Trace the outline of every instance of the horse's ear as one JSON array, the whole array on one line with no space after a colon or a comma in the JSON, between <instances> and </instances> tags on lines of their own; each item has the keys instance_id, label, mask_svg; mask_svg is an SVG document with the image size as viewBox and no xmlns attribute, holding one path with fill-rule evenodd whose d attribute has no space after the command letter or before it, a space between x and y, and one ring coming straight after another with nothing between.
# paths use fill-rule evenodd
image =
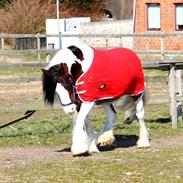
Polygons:
<instances>
[{"instance_id":1,"label":"horse's ear","mask_svg":"<svg viewBox=\"0 0 183 183\"><path fill-rule=\"evenodd\" d=\"M77 61L76 63L72 64L71 69L71 73L75 79L79 79L78 78L82 73L83 71L82 70L81 63L80 65Z\"/></svg>"}]
</instances>

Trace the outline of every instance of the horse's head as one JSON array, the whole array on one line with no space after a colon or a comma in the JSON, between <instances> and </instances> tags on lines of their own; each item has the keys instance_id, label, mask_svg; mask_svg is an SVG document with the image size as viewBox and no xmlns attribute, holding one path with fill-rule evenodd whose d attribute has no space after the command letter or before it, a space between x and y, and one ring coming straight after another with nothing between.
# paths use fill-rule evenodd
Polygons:
<instances>
[{"instance_id":1,"label":"horse's head","mask_svg":"<svg viewBox=\"0 0 183 183\"><path fill-rule=\"evenodd\" d=\"M41 70L43 71L42 77L43 91L44 101L49 104L52 105L54 104L55 92L59 95L62 107L66 113L72 113L76 110L75 109L79 110L80 106L80 102L75 90L75 83L78 78L82 73L82 69L80 64L76 61L74 61L68 68L68 64L59 62L61 63L54 65L45 70ZM83 59L81 53L79 52L77 53L76 54L77 58L81 60ZM73 48L71 46L71 50L74 54L77 49L73 51Z\"/></svg>"},{"instance_id":2,"label":"horse's head","mask_svg":"<svg viewBox=\"0 0 183 183\"><path fill-rule=\"evenodd\" d=\"M52 105L54 104L55 94L55 92L59 95L60 101L65 113L73 113L76 107L75 102L75 98L74 87L73 78L71 74L69 73L67 65L64 63L62 63L60 64L52 67L48 70L42 70L43 72L42 78L43 90L44 101L49 104Z\"/></svg>"}]
</instances>

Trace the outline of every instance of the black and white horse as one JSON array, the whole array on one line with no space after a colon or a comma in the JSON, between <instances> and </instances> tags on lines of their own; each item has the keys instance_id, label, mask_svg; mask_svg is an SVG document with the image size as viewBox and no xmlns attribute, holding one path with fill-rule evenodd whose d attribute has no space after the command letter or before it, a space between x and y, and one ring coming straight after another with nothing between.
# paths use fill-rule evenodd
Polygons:
<instances>
[{"instance_id":1,"label":"black and white horse","mask_svg":"<svg viewBox=\"0 0 183 183\"><path fill-rule=\"evenodd\" d=\"M131 50L123 48L116 48L105 50L97 50L85 44L81 45L68 47L57 52L57 53L43 71L42 84L43 82L43 93L45 102L52 105L54 104L55 93L57 93L60 98L61 104L65 113L69 114L73 113L75 117L74 119L72 137L72 145L71 150L74 156L80 155L93 152L98 152L97 144L110 144L114 141L113 130L113 124L116 118L116 112L113 105L121 109L130 111L131 115L135 113L139 123L139 140L136 142L138 147L150 147L148 132L144 120L144 95L145 91L144 82L144 78L140 60L138 58ZM103 107L106 117L106 121L103 127L99 133L95 134L92 129L91 124L88 118L88 114L95 104Z\"/></svg>"}]
</instances>

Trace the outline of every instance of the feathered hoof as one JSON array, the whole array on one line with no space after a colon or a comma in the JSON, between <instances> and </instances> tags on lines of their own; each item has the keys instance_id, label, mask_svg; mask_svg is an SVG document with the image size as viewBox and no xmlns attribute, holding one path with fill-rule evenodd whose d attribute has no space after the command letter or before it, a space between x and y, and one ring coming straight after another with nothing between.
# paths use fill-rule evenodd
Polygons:
<instances>
[{"instance_id":1,"label":"feathered hoof","mask_svg":"<svg viewBox=\"0 0 183 183\"><path fill-rule=\"evenodd\" d=\"M99 142L98 145L98 146L103 147L104 146L108 146L112 145L115 139L109 139L111 140Z\"/></svg>"},{"instance_id":2,"label":"feathered hoof","mask_svg":"<svg viewBox=\"0 0 183 183\"><path fill-rule=\"evenodd\" d=\"M111 131L106 131L108 132L104 132L101 136L100 135L97 141L97 145L102 146L108 146L112 144L114 142L115 138L113 135L113 132Z\"/></svg>"}]
</instances>

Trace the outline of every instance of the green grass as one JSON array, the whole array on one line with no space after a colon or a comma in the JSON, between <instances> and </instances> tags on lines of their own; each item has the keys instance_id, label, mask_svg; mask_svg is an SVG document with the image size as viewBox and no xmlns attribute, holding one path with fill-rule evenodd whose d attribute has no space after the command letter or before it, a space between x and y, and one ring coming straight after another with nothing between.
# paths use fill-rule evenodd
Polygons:
<instances>
[{"instance_id":1,"label":"green grass","mask_svg":"<svg viewBox=\"0 0 183 183\"><path fill-rule=\"evenodd\" d=\"M25 120L13 125L12 124L13 128L8 127L1 130L0 133L0 146L28 146L32 145L41 146L54 146L62 144L68 144L70 139L70 134L71 130L72 120L70 116L54 116L56 117L51 116L51 118L33 119ZM45 113L50 113L51 115L52 111L45 111ZM6 115L8 115L7 112Z\"/></svg>"},{"instance_id":2,"label":"green grass","mask_svg":"<svg viewBox=\"0 0 183 183\"><path fill-rule=\"evenodd\" d=\"M0 130L0 146L36 146L58 146L62 144L70 144L71 133L72 129L72 116L68 116L61 113L59 114L60 110L46 110L44 114L40 114L42 117L38 118L39 114L39 110L35 118L31 117L29 120L25 120L13 125L12 124L13 128L7 127ZM181 122L178 129L172 129L169 117L168 110L168 106L156 105L147 105L146 108L146 117L147 125L149 129L151 137L164 137L173 136L182 132L183 126ZM119 114L116 122L114 126L114 133L117 135L138 135L139 127L137 122L131 125L123 125L124 113L117 113ZM102 109L94 109L91 114L90 117L95 131L99 131L102 127L104 123L105 119ZM55 116L53 115L55 111ZM8 115L8 113L5 114Z\"/></svg>"},{"instance_id":3,"label":"green grass","mask_svg":"<svg viewBox=\"0 0 183 183\"><path fill-rule=\"evenodd\" d=\"M154 77L158 76L163 77L168 77L168 72L167 71L153 70L145 70L144 68L144 76L147 77L145 76L150 77Z\"/></svg>"},{"instance_id":4,"label":"green grass","mask_svg":"<svg viewBox=\"0 0 183 183\"><path fill-rule=\"evenodd\" d=\"M21 78L26 77L30 77L39 76L41 75L41 71L42 67L37 66L35 67L7 67L9 68L5 67L0 67L0 78L9 77L14 77L16 78L23 77ZM160 76L164 77L168 77L168 72L156 70L144 70L144 75L149 77Z\"/></svg>"},{"instance_id":5,"label":"green grass","mask_svg":"<svg viewBox=\"0 0 183 183\"><path fill-rule=\"evenodd\" d=\"M108 151L104 151L98 154L94 154L88 157L73 158L70 152L66 153L66 157L61 153L54 156L58 156L57 161L44 159L46 161L36 162L32 162L29 164L19 164L16 166L5 168L0 168L0 182L13 183L63 183L76 183L80 182L93 183L105 183L112 182L116 183L120 182L141 183L183 183L183 148L181 147L174 148L170 147L165 148L157 147L152 147L148 149L128 148L123 148L121 147L114 150ZM1 149L8 147L53 147L65 146L70 147L71 143L72 120L72 116L66 116L61 110L47 109L39 110L32 116L28 119L17 123L11 126L0 130L0 145ZM145 118L150 135L150 139L161 138L167 139L182 134L183 128L183 121L179 124L177 129L172 129L169 114L169 105L147 105L145 108ZM0 68L0 77L18 77L41 76L40 68L24 67L18 68ZM138 136L139 130L139 126L137 122L130 125L123 125L124 113L118 113L117 121L114 126L114 134L122 137L122 135L133 135ZM100 130L105 120L102 109L98 108L93 110L90 116L94 130L96 131ZM21 106L16 106L18 112L14 111L1 111L0 116L6 116L12 119L14 119L22 115L22 111L26 109L19 109ZM152 76L164 75L167 72L153 71L145 71L145 75ZM4 123L6 118L4 117L4 121L0 121L0 124ZM4 110L3 100L2 102L2 107Z\"/></svg>"},{"instance_id":6,"label":"green grass","mask_svg":"<svg viewBox=\"0 0 183 183\"><path fill-rule=\"evenodd\" d=\"M0 78L14 77L15 78L31 77L41 76L41 67L8 67L10 68L4 67L0 67Z\"/></svg>"},{"instance_id":7,"label":"green grass","mask_svg":"<svg viewBox=\"0 0 183 183\"><path fill-rule=\"evenodd\" d=\"M183 147L171 148L152 147L148 149L128 148L124 148L120 147L115 150L108 151L104 151L98 154L94 154L88 157L72 158L71 153L67 153L63 158L62 153L55 154L58 160L47 160L39 162L34 162L25 165L23 164L7 168L0 168L0 182L17 183L29 182L32 183L57 183L55 182L65 183L69 182L76 183L80 182L93 183L105 183L112 182L116 183L121 182L144 183L158 183L156 182L181 183L183 180ZM51 110L39 111L30 118L11 126L15 127L13 128L8 127L0 130L0 146L5 147L36 146L56 147L64 145L68 147L71 145L72 117L64 115L60 110L55 110ZM172 129L168 113L168 106L160 105L149 105L145 107L146 113L146 119L151 139L156 138L163 137L163 138L176 136L182 134L183 124L179 123L178 129ZM123 113L119 113L114 130L115 135L138 135L138 122L131 125L123 125ZM104 118L101 108L92 110L91 117L92 122L95 130L99 130L103 124Z\"/></svg>"},{"instance_id":8,"label":"green grass","mask_svg":"<svg viewBox=\"0 0 183 183\"><path fill-rule=\"evenodd\" d=\"M32 54L27 54L23 56L24 60L27 61L38 61L38 54L34 53L30 53ZM43 52L41 54L41 61L44 62L46 61L46 54L47 53ZM51 54L51 56L52 58L54 54Z\"/></svg>"}]
</instances>

